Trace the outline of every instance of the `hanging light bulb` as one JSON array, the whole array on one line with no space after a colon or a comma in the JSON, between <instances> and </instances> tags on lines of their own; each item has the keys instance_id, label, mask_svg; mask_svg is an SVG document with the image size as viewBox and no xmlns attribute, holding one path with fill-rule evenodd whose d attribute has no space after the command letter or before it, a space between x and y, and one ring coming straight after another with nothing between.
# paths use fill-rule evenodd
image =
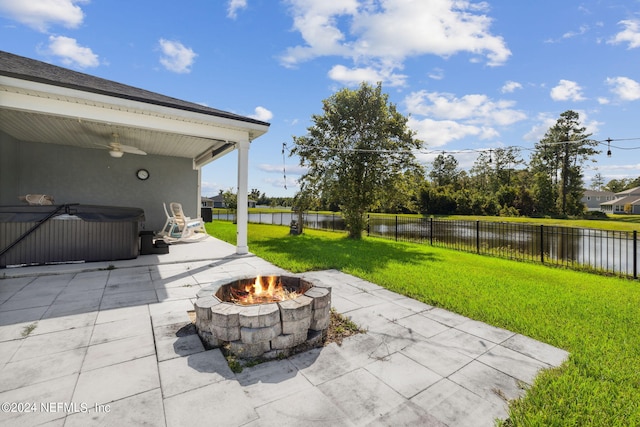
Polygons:
<instances>
[{"instance_id":1,"label":"hanging light bulb","mask_svg":"<svg viewBox=\"0 0 640 427\"><path fill-rule=\"evenodd\" d=\"M490 163L491 165L492 161L492 149L489 149L489 159L488 163Z\"/></svg>"}]
</instances>

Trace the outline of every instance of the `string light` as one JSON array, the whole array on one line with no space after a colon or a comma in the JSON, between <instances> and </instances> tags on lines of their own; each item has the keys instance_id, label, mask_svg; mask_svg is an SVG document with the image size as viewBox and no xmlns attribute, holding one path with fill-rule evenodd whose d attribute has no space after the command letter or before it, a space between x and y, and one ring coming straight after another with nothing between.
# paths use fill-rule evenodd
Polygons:
<instances>
[{"instance_id":1,"label":"string light","mask_svg":"<svg viewBox=\"0 0 640 427\"><path fill-rule=\"evenodd\" d=\"M319 147L328 151L345 152L380 153L417 154L428 155L441 154L442 156L459 154L482 153L489 152L489 158L488 163L492 163L492 154L494 149L490 148L486 149L469 149L451 150L447 151L443 150L399 150L377 149L338 148L330 147ZM607 144L607 158L612 156L611 148L622 150L640 150L640 146L626 147L611 145L612 142L621 141L635 141L640 140L640 136L635 138L623 138L615 139L609 138L602 140L597 140L598 145L602 145ZM581 140L549 142L544 144L546 146L568 144L580 144L586 140ZM282 146L284 183L284 189L287 189L286 182L286 176L285 153L287 150L287 145L285 141ZM527 151L536 151L536 148L520 146L507 146L502 149L515 149Z\"/></svg>"},{"instance_id":2,"label":"string light","mask_svg":"<svg viewBox=\"0 0 640 427\"><path fill-rule=\"evenodd\" d=\"M286 186L287 181L286 174L286 163L285 158L286 142L283 142L282 150L283 162L283 169L284 183L284 187L285 191L287 188L287 184Z\"/></svg>"},{"instance_id":3,"label":"string light","mask_svg":"<svg viewBox=\"0 0 640 427\"><path fill-rule=\"evenodd\" d=\"M341 152L381 153L407 153L429 155L440 154L445 155L449 154L453 155L458 154L483 153L489 152L490 160L491 164L493 148L449 150L401 150L375 149L320 147L322 149L330 151ZM640 138L608 139L595 141L600 145L607 143L608 150L606 155L611 156L610 149L613 148L624 150L639 150L640 146L632 147L622 147L611 145L611 142L620 141L625 141L640 140ZM581 140L548 142L543 145L547 146L569 144L581 144L586 140ZM501 149L515 149L527 151L536 151L536 148L520 146L506 146ZM283 154L286 147L286 142L283 145Z\"/></svg>"}]
</instances>

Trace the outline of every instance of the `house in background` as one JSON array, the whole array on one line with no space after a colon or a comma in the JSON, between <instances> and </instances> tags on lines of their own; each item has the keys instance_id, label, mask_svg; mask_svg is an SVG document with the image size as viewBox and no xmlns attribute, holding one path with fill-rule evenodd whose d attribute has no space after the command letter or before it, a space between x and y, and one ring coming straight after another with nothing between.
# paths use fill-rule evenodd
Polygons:
<instances>
[{"instance_id":1,"label":"house in background","mask_svg":"<svg viewBox=\"0 0 640 427\"><path fill-rule=\"evenodd\" d=\"M213 208L214 206L213 199L208 197L201 197L201 207L206 208Z\"/></svg>"},{"instance_id":2,"label":"house in background","mask_svg":"<svg viewBox=\"0 0 640 427\"><path fill-rule=\"evenodd\" d=\"M621 213L636 214L640 214L640 187L636 187L615 194L615 198L609 201L600 204L602 212L608 213L623 214Z\"/></svg>"},{"instance_id":3,"label":"house in background","mask_svg":"<svg viewBox=\"0 0 640 427\"><path fill-rule=\"evenodd\" d=\"M202 207L217 208L223 209L227 207L226 206L222 193L212 197L202 197ZM248 198L247 203L248 208L256 208L256 201Z\"/></svg>"},{"instance_id":4,"label":"house in background","mask_svg":"<svg viewBox=\"0 0 640 427\"><path fill-rule=\"evenodd\" d=\"M268 123L96 77L9 53L0 51L0 206L20 205L19 197L28 194L50 194L57 205L70 203L143 208L145 217L143 228L159 231L166 220L162 202L180 202L187 216L200 217L201 168L212 161L228 161L224 156L238 149L238 230L237 253L248 253L246 230L248 194L248 155L251 142L268 131Z\"/></svg>"},{"instance_id":5,"label":"house in background","mask_svg":"<svg viewBox=\"0 0 640 427\"><path fill-rule=\"evenodd\" d=\"M219 194L211 198L213 206L211 207L216 208L226 208L226 206L223 195Z\"/></svg>"},{"instance_id":6,"label":"house in background","mask_svg":"<svg viewBox=\"0 0 640 427\"><path fill-rule=\"evenodd\" d=\"M601 203L602 203L616 199L615 192L605 191L585 190L584 194L581 201L584 204L587 211L601 211Z\"/></svg>"}]
</instances>

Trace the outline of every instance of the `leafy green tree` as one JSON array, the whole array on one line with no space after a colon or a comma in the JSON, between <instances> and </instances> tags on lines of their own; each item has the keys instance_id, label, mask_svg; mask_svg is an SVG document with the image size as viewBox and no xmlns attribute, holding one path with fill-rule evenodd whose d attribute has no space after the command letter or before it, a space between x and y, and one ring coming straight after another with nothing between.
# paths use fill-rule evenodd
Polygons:
<instances>
[{"instance_id":1,"label":"leafy green tree","mask_svg":"<svg viewBox=\"0 0 640 427\"><path fill-rule=\"evenodd\" d=\"M456 213L457 205L455 198L455 194L451 192L445 187L437 187L427 184L421 189L419 198L420 202L420 210L423 215L450 215Z\"/></svg>"},{"instance_id":2,"label":"leafy green tree","mask_svg":"<svg viewBox=\"0 0 640 427\"><path fill-rule=\"evenodd\" d=\"M580 124L578 113L571 110L563 112L553 126L549 128L542 140L536 144L532 162L534 173L544 173L548 174L555 188L556 197L555 202L557 212L562 215L573 215L580 214L584 208L580 200L584 193L583 170L582 166L587 160L591 160L594 155L600 153L595 148L599 142L589 139L591 134L585 133L586 128Z\"/></svg>"},{"instance_id":3,"label":"leafy green tree","mask_svg":"<svg viewBox=\"0 0 640 427\"><path fill-rule=\"evenodd\" d=\"M552 179L548 173L542 171L534 173L531 189L532 197L535 205L532 211L532 215L540 216L556 214L556 206L555 202L557 198L556 187L554 184Z\"/></svg>"},{"instance_id":4,"label":"leafy green tree","mask_svg":"<svg viewBox=\"0 0 640 427\"><path fill-rule=\"evenodd\" d=\"M256 202L261 198L262 194L259 190L254 188L253 190L252 188L248 195L248 198Z\"/></svg>"},{"instance_id":5,"label":"leafy green tree","mask_svg":"<svg viewBox=\"0 0 640 427\"><path fill-rule=\"evenodd\" d=\"M627 185L626 179L612 179L606 184L604 188L605 190L610 191L616 193L623 191L626 189Z\"/></svg>"},{"instance_id":6,"label":"leafy green tree","mask_svg":"<svg viewBox=\"0 0 640 427\"><path fill-rule=\"evenodd\" d=\"M423 174L419 173L407 172L400 178L396 184L396 191L388 195L381 203L378 211L385 213L419 213L419 190L424 180Z\"/></svg>"},{"instance_id":7,"label":"leafy green tree","mask_svg":"<svg viewBox=\"0 0 640 427\"><path fill-rule=\"evenodd\" d=\"M437 154L432 164L431 170L429 172L429 176L434 184L437 186L444 186L456 184L460 172L458 169L458 162L453 155Z\"/></svg>"},{"instance_id":8,"label":"leafy green tree","mask_svg":"<svg viewBox=\"0 0 640 427\"><path fill-rule=\"evenodd\" d=\"M421 148L421 142L414 138L414 132L407 127L407 118L397 111L396 106L388 101L388 95L384 94L380 83L375 87L363 82L358 90L342 89L323 101L323 115L312 115L313 125L307 129L307 135L294 138L294 147L291 153L299 156L301 166L307 167L307 172L300 178L301 188L318 198L338 202L344 217L349 236L353 238L361 238L366 222L366 213L384 205L386 200L402 191L403 176L407 173L417 173L422 170L412 151Z\"/></svg>"},{"instance_id":9,"label":"leafy green tree","mask_svg":"<svg viewBox=\"0 0 640 427\"><path fill-rule=\"evenodd\" d=\"M237 194L232 190L234 189L230 188L223 192L222 193L224 203L227 209L234 211L237 209Z\"/></svg>"},{"instance_id":10,"label":"leafy green tree","mask_svg":"<svg viewBox=\"0 0 640 427\"><path fill-rule=\"evenodd\" d=\"M592 177L591 182L591 188L592 190L601 191L604 187L604 178L600 172L598 172Z\"/></svg>"},{"instance_id":11,"label":"leafy green tree","mask_svg":"<svg viewBox=\"0 0 640 427\"><path fill-rule=\"evenodd\" d=\"M474 189L482 193L490 192L494 179L494 172L491 166L491 152L481 152L475 161L473 166L470 170L471 182Z\"/></svg>"},{"instance_id":12,"label":"leafy green tree","mask_svg":"<svg viewBox=\"0 0 640 427\"><path fill-rule=\"evenodd\" d=\"M517 166L523 163L523 161L520 157L520 150L516 147L506 147L504 148L495 148L491 153L493 158L494 178L495 181L493 186L494 190L503 186L512 186L512 178L515 172Z\"/></svg>"},{"instance_id":13,"label":"leafy green tree","mask_svg":"<svg viewBox=\"0 0 640 427\"><path fill-rule=\"evenodd\" d=\"M503 186L510 186L512 183L512 176L515 174L516 166L524 163L520 157L520 149L513 147L507 147L493 149L481 152L470 171L475 184L475 188L486 194L492 194L496 192Z\"/></svg>"}]
</instances>

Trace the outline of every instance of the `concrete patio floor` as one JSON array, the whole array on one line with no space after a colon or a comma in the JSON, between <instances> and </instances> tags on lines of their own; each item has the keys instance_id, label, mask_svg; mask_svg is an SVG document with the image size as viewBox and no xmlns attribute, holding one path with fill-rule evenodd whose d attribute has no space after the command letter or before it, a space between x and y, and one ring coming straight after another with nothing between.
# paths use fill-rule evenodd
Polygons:
<instances>
[{"instance_id":1,"label":"concrete patio floor","mask_svg":"<svg viewBox=\"0 0 640 427\"><path fill-rule=\"evenodd\" d=\"M235 256L235 247L210 237L203 242L172 246L168 255L147 255L128 261L0 269L0 426L135 426L182 426L209 425L232 426L363 426L367 425L492 426L495 418L506 418L507 400L521 396L540 370L559 365L569 355L563 350L396 294L369 282L332 270L304 274L332 287L332 307L369 331L346 339L340 347L335 343L284 359L264 363L233 374L219 350L205 350L190 324L189 314L197 291L212 281L241 274L284 272L252 254Z\"/></svg>"}]
</instances>

